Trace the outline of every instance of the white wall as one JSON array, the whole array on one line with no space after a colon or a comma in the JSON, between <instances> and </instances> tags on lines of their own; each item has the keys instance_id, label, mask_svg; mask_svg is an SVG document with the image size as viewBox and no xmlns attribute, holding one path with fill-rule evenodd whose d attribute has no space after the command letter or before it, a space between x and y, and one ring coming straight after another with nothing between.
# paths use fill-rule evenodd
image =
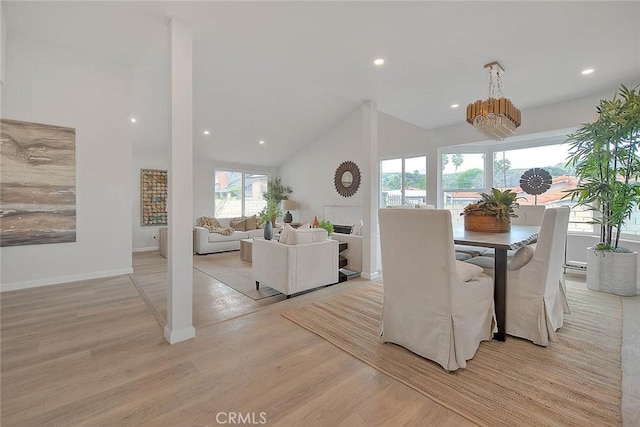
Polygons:
<instances>
[{"instance_id":1,"label":"white wall","mask_svg":"<svg viewBox=\"0 0 640 427\"><path fill-rule=\"evenodd\" d=\"M363 131L362 114L362 108L358 107L343 120L306 145L280 166L280 175L284 184L291 186L293 191L290 198L298 203L298 209L292 213L295 222L312 222L315 215L321 221L324 206L331 205L339 205L357 207L362 207L363 193L366 183L362 183L355 195L349 198L345 198L339 195L334 186L334 174L339 165L343 162L349 160L357 164L361 171L368 165L368 159L364 158L361 147Z\"/></svg>"},{"instance_id":2,"label":"white wall","mask_svg":"<svg viewBox=\"0 0 640 427\"><path fill-rule=\"evenodd\" d=\"M7 247L1 248L1 283L4 290L128 273L132 271L131 254L131 131L129 122L131 103L131 70L123 66L105 62L50 43L9 33L6 54L6 77L3 89L3 118L71 127L76 128L76 146L77 242L69 243Z\"/></svg>"},{"instance_id":3,"label":"white wall","mask_svg":"<svg viewBox=\"0 0 640 427\"><path fill-rule=\"evenodd\" d=\"M436 186L438 171L435 150L443 143L441 137L433 132L384 113L379 112L378 117L378 151L380 160L402 157L414 157L427 155L427 203L435 205L437 199Z\"/></svg>"},{"instance_id":4,"label":"white wall","mask_svg":"<svg viewBox=\"0 0 640 427\"><path fill-rule=\"evenodd\" d=\"M132 219L132 243L133 251L139 251L159 249L159 229L167 226L141 226L141 192L140 169L152 169L169 170L170 164L169 109L169 87L170 83L169 42L168 31L153 42L136 64L132 73L132 116L136 118L136 123L132 125L133 151L131 183L132 187L133 200L131 209Z\"/></svg>"}]
</instances>

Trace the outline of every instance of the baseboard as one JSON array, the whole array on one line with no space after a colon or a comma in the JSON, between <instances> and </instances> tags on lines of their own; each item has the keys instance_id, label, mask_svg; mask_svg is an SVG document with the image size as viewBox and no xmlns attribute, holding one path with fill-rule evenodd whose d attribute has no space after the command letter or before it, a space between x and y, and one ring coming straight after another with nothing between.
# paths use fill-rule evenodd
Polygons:
<instances>
[{"instance_id":1,"label":"baseboard","mask_svg":"<svg viewBox=\"0 0 640 427\"><path fill-rule=\"evenodd\" d=\"M160 247L161 246L156 246L152 247L133 248L132 252L142 252L155 251L159 251Z\"/></svg>"},{"instance_id":2,"label":"baseboard","mask_svg":"<svg viewBox=\"0 0 640 427\"><path fill-rule=\"evenodd\" d=\"M195 329L193 326L184 328L180 330L174 331L170 331L168 324L164 329L164 336L167 342L172 345L177 343L191 339L195 337Z\"/></svg>"},{"instance_id":3,"label":"baseboard","mask_svg":"<svg viewBox=\"0 0 640 427\"><path fill-rule=\"evenodd\" d=\"M11 291L60 284L85 280L124 275L133 273L133 268L125 268L123 269L111 270L74 275L54 277L21 282L11 283L8 284L4 283L0 286L0 292Z\"/></svg>"},{"instance_id":4,"label":"baseboard","mask_svg":"<svg viewBox=\"0 0 640 427\"><path fill-rule=\"evenodd\" d=\"M376 280L382 277L382 275L378 272L366 273L362 272L361 275L362 278L369 280Z\"/></svg>"}]
</instances>

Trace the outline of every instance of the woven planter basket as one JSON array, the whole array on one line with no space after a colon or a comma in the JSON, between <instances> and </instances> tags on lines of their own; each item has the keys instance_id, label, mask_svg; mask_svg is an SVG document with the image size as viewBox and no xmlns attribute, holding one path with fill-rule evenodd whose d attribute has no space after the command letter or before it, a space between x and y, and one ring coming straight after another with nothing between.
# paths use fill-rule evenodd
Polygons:
<instances>
[{"instance_id":1,"label":"woven planter basket","mask_svg":"<svg viewBox=\"0 0 640 427\"><path fill-rule=\"evenodd\" d=\"M621 296L634 296L637 292L637 268L638 252L626 253L603 252L592 248L587 248L587 277L586 284L588 289L601 292L609 293Z\"/></svg>"},{"instance_id":2,"label":"woven planter basket","mask_svg":"<svg viewBox=\"0 0 640 427\"><path fill-rule=\"evenodd\" d=\"M464 215L464 226L465 230L479 232L489 232L493 233L510 232L510 222L504 222L500 220L495 216L482 215Z\"/></svg>"}]
</instances>

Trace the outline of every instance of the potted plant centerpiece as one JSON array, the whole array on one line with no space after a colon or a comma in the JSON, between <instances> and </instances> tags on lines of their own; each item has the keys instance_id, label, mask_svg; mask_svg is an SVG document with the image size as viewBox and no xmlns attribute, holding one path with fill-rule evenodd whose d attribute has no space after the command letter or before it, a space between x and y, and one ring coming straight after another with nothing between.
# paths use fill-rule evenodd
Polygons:
<instances>
[{"instance_id":1,"label":"potted plant centerpiece","mask_svg":"<svg viewBox=\"0 0 640 427\"><path fill-rule=\"evenodd\" d=\"M617 95L611 100L601 100L597 108L599 116L595 122L583 124L577 131L568 136L570 147L568 164L573 166L579 179L578 187L568 192L567 197L597 213L591 223L598 224L600 233L600 244L587 249L587 287L592 290L606 292L624 296L636 295L637 285L637 253L619 246L621 229L630 218L633 210L640 201L640 184L637 179L640 174L640 159L637 152L640 141L640 94L637 88L629 89L622 84Z\"/></svg>"},{"instance_id":2,"label":"potted plant centerpiece","mask_svg":"<svg viewBox=\"0 0 640 427\"><path fill-rule=\"evenodd\" d=\"M517 198L517 194L508 189L503 191L492 187L491 193L481 193L481 198L478 202L467 205L461 214L464 215L464 224L465 230L484 232L510 232L510 218L518 216L514 213L514 208L518 207Z\"/></svg>"}]
</instances>

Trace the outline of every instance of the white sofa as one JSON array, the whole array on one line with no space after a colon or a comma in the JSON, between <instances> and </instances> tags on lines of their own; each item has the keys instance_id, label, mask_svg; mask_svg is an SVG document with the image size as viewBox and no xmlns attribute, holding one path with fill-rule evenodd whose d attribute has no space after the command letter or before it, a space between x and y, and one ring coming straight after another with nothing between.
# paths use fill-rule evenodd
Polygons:
<instances>
[{"instance_id":1,"label":"white sofa","mask_svg":"<svg viewBox=\"0 0 640 427\"><path fill-rule=\"evenodd\" d=\"M252 271L253 277L256 282L256 290L261 285L269 286L283 293L288 297L293 294L338 282L338 241L327 238L326 230L320 229L313 229L305 233L315 234L314 241L309 243L289 244L259 239L254 240L252 250Z\"/></svg>"},{"instance_id":2,"label":"white sofa","mask_svg":"<svg viewBox=\"0 0 640 427\"><path fill-rule=\"evenodd\" d=\"M234 231L232 235L227 236L217 233L210 232L206 227L195 226L195 241L196 253L201 255L205 254L229 251L240 250L240 240L249 238L264 237L264 229L257 229L246 231ZM231 218L216 218L222 227L229 227ZM276 234L277 228L274 232Z\"/></svg>"}]
</instances>

